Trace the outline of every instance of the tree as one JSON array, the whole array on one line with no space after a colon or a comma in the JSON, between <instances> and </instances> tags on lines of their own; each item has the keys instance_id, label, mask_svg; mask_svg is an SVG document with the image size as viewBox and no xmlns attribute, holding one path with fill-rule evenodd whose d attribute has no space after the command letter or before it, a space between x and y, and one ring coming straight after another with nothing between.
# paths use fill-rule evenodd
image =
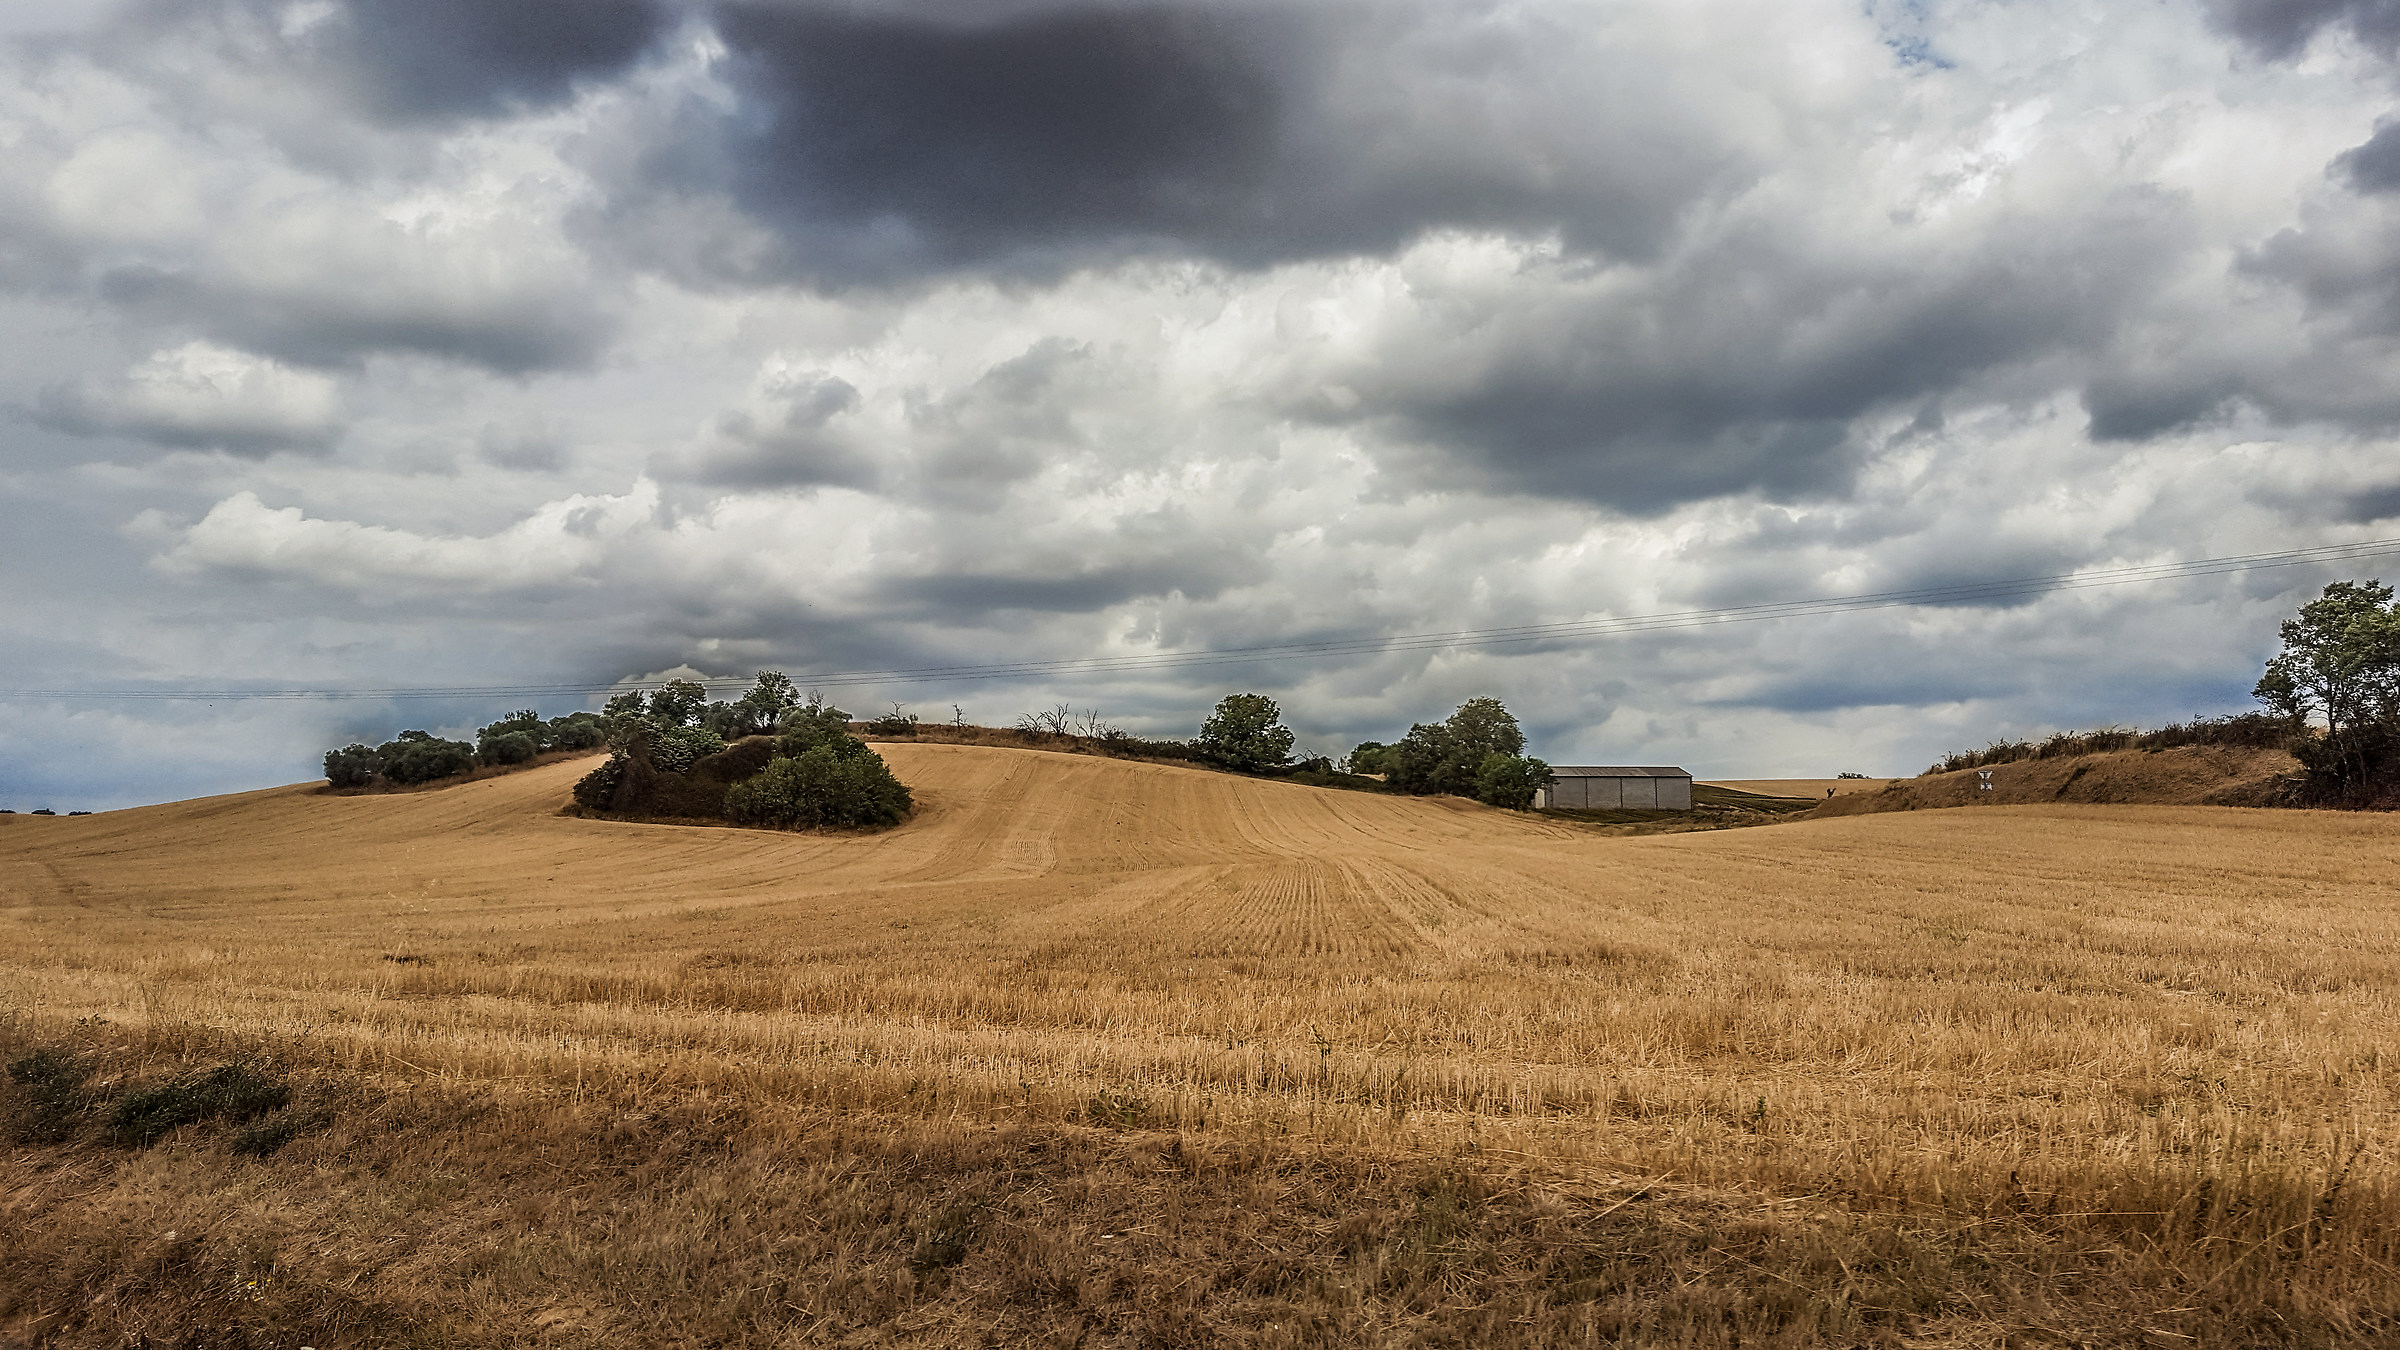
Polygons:
<instances>
[{"instance_id":1,"label":"tree","mask_svg":"<svg viewBox=\"0 0 2400 1350\"><path fill-rule=\"evenodd\" d=\"M1390 748L1379 742L1370 740L1361 742L1350 751L1344 762L1345 771L1354 774L1374 774L1386 772L1385 761Z\"/></svg>"},{"instance_id":2,"label":"tree","mask_svg":"<svg viewBox=\"0 0 2400 1350\"><path fill-rule=\"evenodd\" d=\"M2327 731L2322 738L2302 738L2294 748L2320 792L2355 792L2382 773L2400 749L2400 617L2392 588L2375 581L2357 583L2345 581L2329 584L2318 599L2304 605L2297 616L2280 624L2282 651L2268 661L2253 695L2298 725L2321 720Z\"/></svg>"},{"instance_id":3,"label":"tree","mask_svg":"<svg viewBox=\"0 0 2400 1350\"><path fill-rule=\"evenodd\" d=\"M372 781L380 767L380 757L374 748L358 743L327 752L324 759L324 770L330 786L337 788L364 787Z\"/></svg>"},{"instance_id":4,"label":"tree","mask_svg":"<svg viewBox=\"0 0 2400 1350\"><path fill-rule=\"evenodd\" d=\"M579 712L550 720L545 726L541 742L545 748L568 751L596 748L605 742L604 722L599 716L588 712Z\"/></svg>"},{"instance_id":5,"label":"tree","mask_svg":"<svg viewBox=\"0 0 2400 1350\"><path fill-rule=\"evenodd\" d=\"M475 749L466 743L437 738L422 730L402 731L393 741L378 748L381 776L393 783L411 785L465 773L474 766Z\"/></svg>"},{"instance_id":6,"label":"tree","mask_svg":"<svg viewBox=\"0 0 2400 1350\"><path fill-rule=\"evenodd\" d=\"M817 745L832 741L851 739L848 729L849 713L826 704L821 695L812 693L806 703L785 712L780 721L781 734L778 755L796 756Z\"/></svg>"},{"instance_id":7,"label":"tree","mask_svg":"<svg viewBox=\"0 0 2400 1350\"><path fill-rule=\"evenodd\" d=\"M693 680L673 680L652 694L648 706L649 715L664 724L678 727L695 725L707 703L705 686Z\"/></svg>"},{"instance_id":8,"label":"tree","mask_svg":"<svg viewBox=\"0 0 2400 1350\"><path fill-rule=\"evenodd\" d=\"M1294 744L1294 734L1280 723L1280 709L1275 701L1262 695L1243 693L1224 697L1193 740L1193 750L1205 761L1243 772L1259 773L1284 765Z\"/></svg>"},{"instance_id":9,"label":"tree","mask_svg":"<svg viewBox=\"0 0 2400 1350\"><path fill-rule=\"evenodd\" d=\"M799 704L799 698L789 678L780 671L762 671L757 676L752 688L733 704L732 728L728 733L732 738L774 731L784 714Z\"/></svg>"},{"instance_id":10,"label":"tree","mask_svg":"<svg viewBox=\"0 0 2400 1350\"><path fill-rule=\"evenodd\" d=\"M485 764L511 765L525 763L537 756L538 748L533 737L521 731L513 731L481 740L477 752L478 759Z\"/></svg>"},{"instance_id":11,"label":"tree","mask_svg":"<svg viewBox=\"0 0 2400 1350\"><path fill-rule=\"evenodd\" d=\"M2253 695L2294 721L2322 719L2335 737L2364 723L2389 719L2400 709L2400 606L2394 606L2394 590L2377 582L2344 582L2329 584L2320 598L2303 606L2298 616L2280 624L2283 651L2269 660Z\"/></svg>"},{"instance_id":12,"label":"tree","mask_svg":"<svg viewBox=\"0 0 2400 1350\"><path fill-rule=\"evenodd\" d=\"M1540 759L1493 752L1485 756L1475 775L1473 797L1487 804L1513 810L1525 810L1531 807L1535 791L1550 784L1554 777L1549 765Z\"/></svg>"},{"instance_id":13,"label":"tree","mask_svg":"<svg viewBox=\"0 0 2400 1350\"><path fill-rule=\"evenodd\" d=\"M1402 791L1420 795L1445 794L1478 797L1478 777L1488 756L1518 757L1526 741L1517 721L1497 698L1479 697L1463 702L1443 724L1414 724L1401 742L1384 750L1381 759L1389 784Z\"/></svg>"}]
</instances>

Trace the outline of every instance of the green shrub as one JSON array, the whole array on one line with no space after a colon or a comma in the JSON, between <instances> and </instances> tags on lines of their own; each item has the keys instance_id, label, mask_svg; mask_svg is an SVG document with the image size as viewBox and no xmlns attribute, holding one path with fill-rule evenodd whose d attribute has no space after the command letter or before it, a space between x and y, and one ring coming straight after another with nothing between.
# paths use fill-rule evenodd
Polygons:
<instances>
[{"instance_id":1,"label":"green shrub","mask_svg":"<svg viewBox=\"0 0 2400 1350\"><path fill-rule=\"evenodd\" d=\"M778 723L781 739L780 754L795 756L816 745L850 738L848 727L849 715L841 709L825 704L821 697L812 695L807 703L790 709L782 714Z\"/></svg>"},{"instance_id":2,"label":"green shrub","mask_svg":"<svg viewBox=\"0 0 2400 1350\"><path fill-rule=\"evenodd\" d=\"M784 828L888 826L900 822L914 805L908 789L893 776L882 758L852 739L858 750L850 753L831 743L819 744L794 757L777 758L758 774L731 788L725 798L725 817L739 824Z\"/></svg>"},{"instance_id":3,"label":"green shrub","mask_svg":"<svg viewBox=\"0 0 2400 1350\"><path fill-rule=\"evenodd\" d=\"M536 710L524 709L513 713L480 729L476 735L479 744L513 733L522 733L538 744L545 728L544 722Z\"/></svg>"},{"instance_id":4,"label":"green shrub","mask_svg":"<svg viewBox=\"0 0 2400 1350\"><path fill-rule=\"evenodd\" d=\"M604 743L605 737L600 718L595 714L584 712L553 719L545 725L542 743L544 748L570 751L596 748Z\"/></svg>"},{"instance_id":5,"label":"green shrub","mask_svg":"<svg viewBox=\"0 0 2400 1350\"><path fill-rule=\"evenodd\" d=\"M436 738L423 731L404 731L393 741L379 747L380 774L389 781L404 785L413 785L465 773L474 766L475 748L463 742Z\"/></svg>"},{"instance_id":6,"label":"green shrub","mask_svg":"<svg viewBox=\"0 0 2400 1350\"><path fill-rule=\"evenodd\" d=\"M486 764L512 765L524 763L534 758L539 750L533 737L522 731L512 731L483 741L478 750L477 759Z\"/></svg>"},{"instance_id":7,"label":"green shrub","mask_svg":"<svg viewBox=\"0 0 2400 1350\"><path fill-rule=\"evenodd\" d=\"M225 1064L201 1074L128 1092L117 1100L109 1115L110 1130L122 1142L143 1146L181 1126L220 1115L246 1119L277 1110L289 1101L289 1089L243 1064Z\"/></svg>"},{"instance_id":8,"label":"green shrub","mask_svg":"<svg viewBox=\"0 0 2400 1350\"><path fill-rule=\"evenodd\" d=\"M573 788L572 795L577 805L594 810L605 810L611 806L617 789L626 771L629 757L621 750L614 753L602 764L580 779Z\"/></svg>"},{"instance_id":9,"label":"green shrub","mask_svg":"<svg viewBox=\"0 0 2400 1350\"><path fill-rule=\"evenodd\" d=\"M1370 740L1359 743L1345 759L1346 771L1352 774L1372 774L1386 772L1385 762L1390 748L1379 742Z\"/></svg>"},{"instance_id":10,"label":"green shrub","mask_svg":"<svg viewBox=\"0 0 2400 1350\"><path fill-rule=\"evenodd\" d=\"M652 766L660 771L679 773L689 769L696 761L721 753L726 747L726 742L715 733L699 727L667 726L658 729L658 733L649 746L649 755Z\"/></svg>"},{"instance_id":11,"label":"green shrub","mask_svg":"<svg viewBox=\"0 0 2400 1350\"><path fill-rule=\"evenodd\" d=\"M1509 755L1494 752L1487 755L1479 766L1475 779L1473 795L1477 801L1511 810L1525 810L1531 807L1536 790L1551 783L1554 777L1549 766L1538 758Z\"/></svg>"},{"instance_id":12,"label":"green shrub","mask_svg":"<svg viewBox=\"0 0 2400 1350\"><path fill-rule=\"evenodd\" d=\"M330 786L337 788L354 788L366 786L372 782L381 767L381 757L374 748L357 743L342 748L326 752L323 769Z\"/></svg>"}]
</instances>

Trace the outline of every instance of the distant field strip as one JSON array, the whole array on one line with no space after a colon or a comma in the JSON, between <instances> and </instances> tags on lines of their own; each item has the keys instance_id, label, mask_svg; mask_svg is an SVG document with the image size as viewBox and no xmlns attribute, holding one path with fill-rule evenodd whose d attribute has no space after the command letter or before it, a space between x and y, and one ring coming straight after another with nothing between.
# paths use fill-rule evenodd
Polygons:
<instances>
[{"instance_id":1,"label":"distant field strip","mask_svg":"<svg viewBox=\"0 0 2400 1350\"><path fill-rule=\"evenodd\" d=\"M1741 1185L1882 1187L2099 1186L2138 1170L2356 1155L2358 1184L2388 1185L2398 1164L2392 1047L2400 1042L2400 830L2387 817L2181 808L2025 807L1858 817L1717 833L1615 838L1449 800L1398 799L1063 754L903 743L882 747L924 806L914 822L880 837L820 837L586 821L555 814L583 764L562 764L436 792L345 799L289 789L68 820L0 816L0 1004L35 1023L171 1021L300 1040L361 1071L492 1082L539 1094L604 1081L624 1091L753 1095L952 1120L1076 1120L1104 1107L1162 1126L1256 1131L1409 1149L1474 1146Z\"/></svg>"}]
</instances>

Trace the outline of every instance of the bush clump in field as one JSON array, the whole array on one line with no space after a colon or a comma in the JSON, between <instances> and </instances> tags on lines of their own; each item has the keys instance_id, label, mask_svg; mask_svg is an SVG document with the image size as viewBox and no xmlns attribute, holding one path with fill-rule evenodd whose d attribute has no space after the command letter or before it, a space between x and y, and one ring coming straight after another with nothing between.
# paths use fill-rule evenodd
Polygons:
<instances>
[{"instance_id":1,"label":"bush clump in field","mask_svg":"<svg viewBox=\"0 0 2400 1350\"><path fill-rule=\"evenodd\" d=\"M1525 737L1515 718L1498 698L1480 697L1463 702L1445 722L1412 725L1406 737L1390 747L1367 741L1350 753L1352 772L1381 772L1394 790L1415 795L1455 794L1511 809L1528 809L1535 791L1553 780L1547 763L1524 755Z\"/></svg>"},{"instance_id":2,"label":"bush clump in field","mask_svg":"<svg viewBox=\"0 0 2400 1350\"><path fill-rule=\"evenodd\" d=\"M479 767L520 765L531 762L543 753L592 749L604 743L604 720L599 714L580 712L545 721L533 710L518 711L480 729L473 744L437 737L424 730L408 730L377 747L357 742L325 753L323 765L328 785L337 789L363 789L380 785L412 786L465 775Z\"/></svg>"},{"instance_id":3,"label":"bush clump in field","mask_svg":"<svg viewBox=\"0 0 2400 1350\"><path fill-rule=\"evenodd\" d=\"M575 801L585 809L622 815L725 821L766 828L869 828L896 825L914 808L911 794L873 750L851 732L848 713L816 697L779 707L771 725L776 735L750 734L727 745L712 727L695 683L637 704L630 695L611 707L610 758L575 786ZM749 702L754 710L774 706L779 687L760 677L765 696ZM758 724L746 714L714 724L737 729Z\"/></svg>"},{"instance_id":4,"label":"bush clump in field","mask_svg":"<svg viewBox=\"0 0 2400 1350\"><path fill-rule=\"evenodd\" d=\"M725 796L725 817L738 824L790 829L820 827L852 828L897 825L914 805L908 788L893 776L881 757L853 737L814 746L795 757L777 757L757 774L732 787Z\"/></svg>"},{"instance_id":5,"label":"bush clump in field","mask_svg":"<svg viewBox=\"0 0 2400 1350\"><path fill-rule=\"evenodd\" d=\"M233 1063L172 1081L126 1092L114 1104L107 1119L111 1133L118 1141L137 1146L146 1145L181 1126L216 1117L248 1120L282 1108L290 1098L289 1088L246 1065Z\"/></svg>"}]
</instances>

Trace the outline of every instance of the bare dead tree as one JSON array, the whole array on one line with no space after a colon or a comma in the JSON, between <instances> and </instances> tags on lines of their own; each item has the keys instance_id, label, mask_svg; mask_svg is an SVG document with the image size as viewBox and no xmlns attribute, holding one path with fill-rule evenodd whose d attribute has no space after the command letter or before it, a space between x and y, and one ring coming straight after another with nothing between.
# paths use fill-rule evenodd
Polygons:
<instances>
[{"instance_id":1,"label":"bare dead tree","mask_svg":"<svg viewBox=\"0 0 2400 1350\"><path fill-rule=\"evenodd\" d=\"M1074 715L1070 704L1060 703L1051 709L1023 714L1017 719L1016 728L1031 734L1050 737L1065 737L1073 734Z\"/></svg>"}]
</instances>

